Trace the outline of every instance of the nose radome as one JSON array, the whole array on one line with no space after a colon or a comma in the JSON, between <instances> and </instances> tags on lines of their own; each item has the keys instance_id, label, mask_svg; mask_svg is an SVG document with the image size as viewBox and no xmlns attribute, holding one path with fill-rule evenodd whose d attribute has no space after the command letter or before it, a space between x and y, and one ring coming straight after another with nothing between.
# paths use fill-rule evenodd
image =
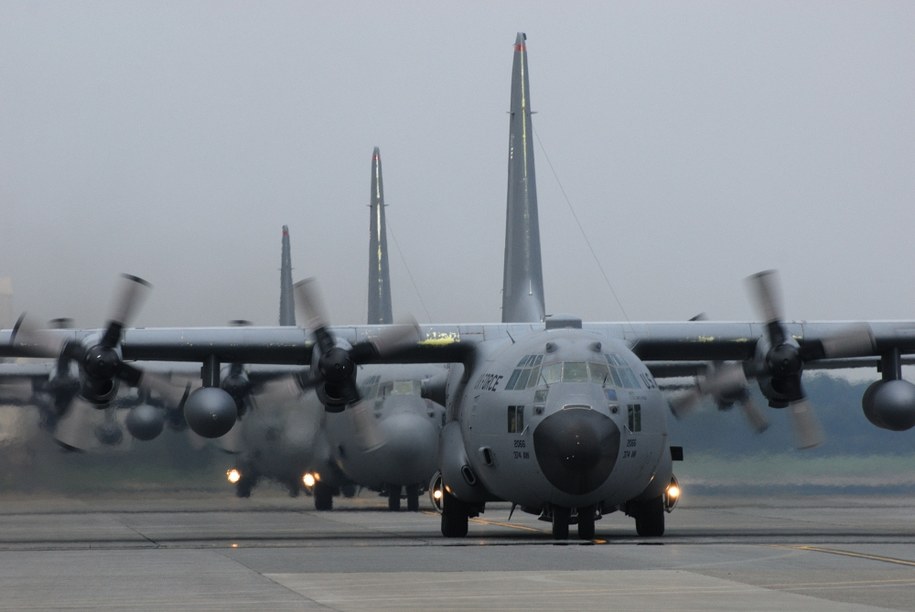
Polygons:
<instances>
[{"instance_id":1,"label":"nose radome","mask_svg":"<svg viewBox=\"0 0 915 612\"><path fill-rule=\"evenodd\" d=\"M563 492L580 495L593 491L607 479L616 461L620 444L620 430L610 418L588 407L567 407L545 418L533 432L535 454L542 472L553 485Z\"/></svg>"},{"instance_id":2,"label":"nose radome","mask_svg":"<svg viewBox=\"0 0 915 612\"><path fill-rule=\"evenodd\" d=\"M435 472L438 449L438 433L431 419L422 414L404 412L389 416L381 422L381 435L385 444L374 453L378 463L389 469L397 469L399 479L390 481L410 484L427 481L430 474Z\"/></svg>"}]
</instances>

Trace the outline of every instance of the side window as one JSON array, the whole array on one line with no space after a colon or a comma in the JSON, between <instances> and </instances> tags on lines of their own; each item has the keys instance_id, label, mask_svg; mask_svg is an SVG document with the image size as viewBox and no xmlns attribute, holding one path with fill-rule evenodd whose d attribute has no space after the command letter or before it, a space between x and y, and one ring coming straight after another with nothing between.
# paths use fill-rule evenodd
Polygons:
<instances>
[{"instance_id":1,"label":"side window","mask_svg":"<svg viewBox=\"0 0 915 612\"><path fill-rule=\"evenodd\" d=\"M631 432L641 432L641 408L640 404L631 404L627 406L628 412L628 427Z\"/></svg>"},{"instance_id":2,"label":"side window","mask_svg":"<svg viewBox=\"0 0 915 612\"><path fill-rule=\"evenodd\" d=\"M523 431L524 427L524 406L508 406L507 415L507 431L510 433L519 433Z\"/></svg>"}]
</instances>

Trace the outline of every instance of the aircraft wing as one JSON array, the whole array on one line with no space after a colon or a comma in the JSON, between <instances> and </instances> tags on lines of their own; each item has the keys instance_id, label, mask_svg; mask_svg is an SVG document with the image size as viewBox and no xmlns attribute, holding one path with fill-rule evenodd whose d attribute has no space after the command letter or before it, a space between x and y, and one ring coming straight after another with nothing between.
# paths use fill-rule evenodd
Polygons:
<instances>
[{"instance_id":1,"label":"aircraft wing","mask_svg":"<svg viewBox=\"0 0 915 612\"><path fill-rule=\"evenodd\" d=\"M668 375L688 375L688 363L707 361L739 361L751 359L755 356L758 342L767 336L766 324L757 323L697 321L693 322L662 322L613 324L590 324L586 328L600 329L606 326L622 328L620 333L614 335L627 340L636 354L650 366L657 363L657 370ZM915 321L840 322L787 322L783 324L787 336L794 340L809 357L804 367L827 369L834 368L870 367L876 365L878 358L888 353L895 352L902 356L915 354ZM860 330L869 328L872 338L870 345L857 347L853 355L845 354L841 357L829 358L831 343L849 330Z\"/></svg>"},{"instance_id":2,"label":"aircraft wing","mask_svg":"<svg viewBox=\"0 0 915 612\"><path fill-rule=\"evenodd\" d=\"M130 361L172 361L201 362L214 358L220 363L307 365L311 363L314 341L307 330L286 326L249 326L245 327L125 328L119 347L124 359ZM671 369L693 362L753 359L758 341L766 336L766 324L745 322L692 321L688 322L612 322L584 323L583 328L604 337L619 339L628 343L639 358L649 364L657 363L660 372L666 362ZM892 351L905 355L915 355L915 321L876 321L872 322L786 322L784 326L788 335L811 354L823 353L823 343L853 326L867 325L872 332L873 346L855 357L873 359L819 359L824 367L861 367L875 364L874 359ZM435 363L464 360L465 352L453 350L454 345L472 345L484 341L516 338L544 327L540 323L515 324L484 324L420 325L420 342L414 347L371 362ZM0 331L0 358L40 355L44 347L33 341L16 337L11 330ZM382 335L387 327L383 325L331 326L333 336L352 344L369 341ZM98 329L69 329L42 331L61 345L68 340L88 341L104 332Z\"/></svg>"}]
</instances>

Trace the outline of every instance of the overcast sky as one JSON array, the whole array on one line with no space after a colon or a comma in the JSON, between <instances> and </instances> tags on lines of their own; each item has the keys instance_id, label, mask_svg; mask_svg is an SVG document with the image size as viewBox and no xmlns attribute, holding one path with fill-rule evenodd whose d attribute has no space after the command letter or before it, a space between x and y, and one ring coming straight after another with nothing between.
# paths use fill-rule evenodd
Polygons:
<instances>
[{"instance_id":1,"label":"overcast sky","mask_svg":"<svg viewBox=\"0 0 915 612\"><path fill-rule=\"evenodd\" d=\"M513 45L517 31L527 32L547 310L598 320L678 320L706 311L712 319L753 319L743 278L763 268L781 269L789 316L798 319L915 318L915 3L909 2L395 2L41 2L0 1L0 276L13 277L14 307L43 317L72 316L80 326L101 326L118 272L140 275L155 285L137 325L220 325L237 317L268 325L277 323L281 225L290 225L295 277L318 276L335 323L365 322L371 152L381 147L389 227L395 315L411 312L422 322L499 321L506 187L509 88ZM589 248L588 240L622 305L622 311Z\"/></svg>"}]
</instances>

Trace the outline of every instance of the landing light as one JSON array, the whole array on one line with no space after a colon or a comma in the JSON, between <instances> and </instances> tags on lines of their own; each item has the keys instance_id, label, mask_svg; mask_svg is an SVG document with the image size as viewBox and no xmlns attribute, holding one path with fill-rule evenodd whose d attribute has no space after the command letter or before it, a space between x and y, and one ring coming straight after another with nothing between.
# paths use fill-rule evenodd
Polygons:
<instances>
[{"instance_id":1,"label":"landing light","mask_svg":"<svg viewBox=\"0 0 915 612\"><path fill-rule=\"evenodd\" d=\"M671 512L674 508L679 500L681 495L681 489L675 476L671 476L671 481L663 495L664 507L667 512Z\"/></svg>"},{"instance_id":2,"label":"landing light","mask_svg":"<svg viewBox=\"0 0 915 612\"><path fill-rule=\"evenodd\" d=\"M227 470L226 475L228 480L231 484L235 484L239 482L241 478L241 472L237 468L234 468Z\"/></svg>"},{"instance_id":3,"label":"landing light","mask_svg":"<svg viewBox=\"0 0 915 612\"><path fill-rule=\"evenodd\" d=\"M443 504L445 491L451 492L446 486L443 486L443 482L441 474L438 471L432 478L428 489L431 502L435 510L440 513L443 511Z\"/></svg>"},{"instance_id":4,"label":"landing light","mask_svg":"<svg viewBox=\"0 0 915 612\"><path fill-rule=\"evenodd\" d=\"M304 473L302 480L304 485L308 488L312 488L315 484L317 480L313 474L309 473Z\"/></svg>"}]
</instances>

